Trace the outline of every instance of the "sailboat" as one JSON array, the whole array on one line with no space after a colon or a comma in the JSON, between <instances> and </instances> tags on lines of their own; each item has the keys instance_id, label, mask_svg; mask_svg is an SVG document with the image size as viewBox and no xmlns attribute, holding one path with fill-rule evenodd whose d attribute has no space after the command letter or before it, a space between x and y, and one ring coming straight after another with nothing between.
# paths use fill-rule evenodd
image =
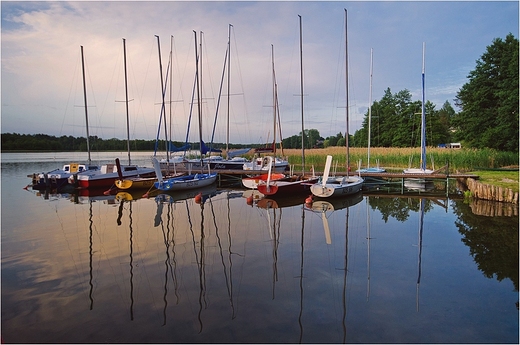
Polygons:
<instances>
[{"instance_id":1,"label":"sailboat","mask_svg":"<svg viewBox=\"0 0 520 345\"><path fill-rule=\"evenodd\" d=\"M425 102L425 43L423 43L422 70L422 97L421 120L421 149L420 168L412 168L404 169L404 174L422 174L427 175L433 173L433 170L426 168L426 125Z\"/></svg>"},{"instance_id":2,"label":"sailboat","mask_svg":"<svg viewBox=\"0 0 520 345\"><path fill-rule=\"evenodd\" d=\"M252 189L257 189L258 184L262 182L262 183L266 183L271 180L282 180L288 178L286 174L280 173L272 172L273 165L272 164L273 157L268 156L263 159L267 160L266 166L268 167L268 173L247 177L242 178L242 185L247 188Z\"/></svg>"},{"instance_id":3,"label":"sailboat","mask_svg":"<svg viewBox=\"0 0 520 345\"><path fill-rule=\"evenodd\" d=\"M155 181L158 181L156 176L148 177L134 176L125 178L121 175L115 182L116 188L121 190L138 189L148 188L152 187ZM127 128L128 164L131 164L130 151L129 121L128 102L127 72L126 63L126 41L123 37L124 66L125 78L125 96L126 110ZM116 166L118 167L118 171L121 171L120 167L119 159L116 159Z\"/></svg>"},{"instance_id":4,"label":"sailboat","mask_svg":"<svg viewBox=\"0 0 520 345\"><path fill-rule=\"evenodd\" d=\"M152 157L152 161L158 181L153 184L155 188L162 191L173 191L193 189L208 186L216 182L217 174L213 172L190 174L168 178L162 178L161 169L159 161L154 157ZM198 104L199 126L199 141L202 148L202 125L201 96L201 83L199 80L199 61L200 63L199 54L197 48L197 35L195 31L195 36L196 73L196 81ZM201 34L201 41L202 39L202 32Z\"/></svg>"},{"instance_id":5,"label":"sailboat","mask_svg":"<svg viewBox=\"0 0 520 345\"><path fill-rule=\"evenodd\" d=\"M205 154L209 152L210 156L201 160L190 160L193 168L202 168L203 165L208 165L213 170L242 170L244 165L247 161L247 159L239 156L250 151L250 148L230 151L229 146L230 95L231 67L230 63L231 59L231 29L233 25L229 23L228 32L228 40L221 82L219 95L215 117L215 121L213 129L214 134L220 103L220 98L225 75L227 75L227 121L226 144L225 153L226 151L227 158L225 159L220 155L211 156L211 152L223 152L212 147L208 147L203 143L201 151L201 154ZM211 141L213 143L213 135Z\"/></svg>"},{"instance_id":6,"label":"sailboat","mask_svg":"<svg viewBox=\"0 0 520 345\"><path fill-rule=\"evenodd\" d=\"M373 49L371 49L370 54L370 87L369 98L368 121L368 136L367 159L367 167L362 169L358 169L357 172L368 173L382 173L387 171L384 169L379 167L379 160L376 167L370 167L370 156L371 134L371 120L372 98L372 87L373 65Z\"/></svg>"},{"instance_id":7,"label":"sailboat","mask_svg":"<svg viewBox=\"0 0 520 345\"><path fill-rule=\"evenodd\" d=\"M69 177L69 183L80 189L87 189L104 188L113 186L117 178L121 179L134 176L149 177L154 176L155 172L153 168L140 167L136 165L131 165L130 159L129 140L128 138L128 149L129 165L123 165L111 163L102 165L100 169L90 170L83 171ZM126 101L128 108L128 97ZM127 124L127 135L128 133L128 122ZM123 44L125 44L125 40L123 38ZM125 58L126 56L126 49L125 51ZM126 58L125 60L125 67L126 65Z\"/></svg>"},{"instance_id":8,"label":"sailboat","mask_svg":"<svg viewBox=\"0 0 520 345\"><path fill-rule=\"evenodd\" d=\"M356 176L330 177L329 179L329 173L332 160L332 156L328 154L326 161L325 170L323 176L318 181L318 182L310 186L310 190L313 195L320 198L325 198L342 196L355 194L361 191L364 180L360 176Z\"/></svg>"},{"instance_id":9,"label":"sailboat","mask_svg":"<svg viewBox=\"0 0 520 345\"><path fill-rule=\"evenodd\" d=\"M35 173L29 176L32 180L32 189L35 190L47 190L45 189L59 190L63 189L69 186L69 178L73 177L76 174L85 171L89 171L98 170L97 166L91 164L88 117L86 85L85 76L85 66L84 61L83 46L81 46L82 71L83 79L84 102L86 125L86 138L87 144L88 164L72 163L65 164L61 169L55 169L46 173Z\"/></svg>"},{"instance_id":10,"label":"sailboat","mask_svg":"<svg viewBox=\"0 0 520 345\"><path fill-rule=\"evenodd\" d=\"M303 139L304 135L303 98L303 70L302 47L302 33L301 16L299 16L300 22L300 74L301 101L302 123L302 175L294 175L282 180L273 180L269 179L266 181L260 181L257 187L257 190L264 195L272 197L286 196L308 192L310 186L318 181L318 177L314 175L310 176L305 176L305 149Z\"/></svg>"},{"instance_id":11,"label":"sailboat","mask_svg":"<svg viewBox=\"0 0 520 345\"><path fill-rule=\"evenodd\" d=\"M310 190L313 195L317 197L324 198L355 194L361 190L364 180L359 176L349 176L348 169L350 165L349 148L349 123L348 80L348 47L347 24L347 12L345 9L345 44L346 84L346 145L347 171L347 175L343 177L339 177L329 178L329 174L332 161L332 156L327 156L324 174L319 181L310 187Z\"/></svg>"},{"instance_id":12,"label":"sailboat","mask_svg":"<svg viewBox=\"0 0 520 345\"><path fill-rule=\"evenodd\" d=\"M288 170L289 162L285 159L276 156L276 144L277 118L279 121L279 115L278 96L277 89L278 87L276 79L274 60L274 45L271 45L272 76L273 94L273 144L269 147L259 148L255 149L256 156L249 162L243 165L243 170L270 170L278 173L282 173ZM272 156L261 157L260 153L272 153ZM269 162L266 157L273 157ZM281 131L280 133L280 141L281 139Z\"/></svg>"},{"instance_id":13,"label":"sailboat","mask_svg":"<svg viewBox=\"0 0 520 345\"><path fill-rule=\"evenodd\" d=\"M266 156L253 158L251 162L244 164L243 169L246 170L263 170L268 172L260 175L244 177L242 180L242 184L247 188L256 189L259 183L268 183L268 181L283 180L287 180L289 177L284 173L286 170L289 164L287 160L283 160L275 156ZM274 46L271 44L271 49L273 77L273 98L274 120L274 129L276 132L276 120L278 111L277 88L274 65ZM274 141L272 148L267 151L263 151L263 149L256 149L255 152L276 152L276 147Z\"/></svg>"}]
</instances>

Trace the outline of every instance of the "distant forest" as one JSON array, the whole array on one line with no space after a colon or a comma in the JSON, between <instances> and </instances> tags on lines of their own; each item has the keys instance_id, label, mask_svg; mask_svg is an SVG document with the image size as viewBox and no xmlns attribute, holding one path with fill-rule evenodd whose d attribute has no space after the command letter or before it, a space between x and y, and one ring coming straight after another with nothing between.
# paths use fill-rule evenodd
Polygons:
<instances>
[{"instance_id":1,"label":"distant forest","mask_svg":"<svg viewBox=\"0 0 520 345\"><path fill-rule=\"evenodd\" d=\"M87 151L87 142L86 137L81 137L65 136L57 137L44 134L33 134L3 133L1 136L1 151L60 151L64 152L79 151ZM127 140L123 140L115 138L109 139L103 139L96 136L90 136L89 141L91 151L127 151ZM145 140L137 139L135 140L130 140L130 150L135 151L155 151L156 140ZM159 150L166 150L166 145L164 139L157 142ZM229 144L230 148L259 147L259 146ZM225 144L219 143L212 146L220 149L225 148ZM199 143L192 143L191 148L195 150L199 149ZM177 147L182 147L183 143L173 141L172 143Z\"/></svg>"}]
</instances>

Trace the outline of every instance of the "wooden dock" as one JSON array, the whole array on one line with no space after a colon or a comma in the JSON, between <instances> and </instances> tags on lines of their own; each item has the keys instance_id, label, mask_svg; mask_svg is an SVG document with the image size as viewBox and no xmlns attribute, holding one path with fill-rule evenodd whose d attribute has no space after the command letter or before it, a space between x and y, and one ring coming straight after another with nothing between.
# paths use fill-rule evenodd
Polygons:
<instances>
[{"instance_id":1,"label":"wooden dock","mask_svg":"<svg viewBox=\"0 0 520 345\"><path fill-rule=\"evenodd\" d=\"M385 172L383 173L360 173L360 177L369 177L385 179L410 178L446 179L448 178L459 179L464 179L468 178L479 179L479 175L469 174L450 174L435 172L431 174L410 174L390 172ZM220 175L238 176L257 175L265 174L268 172L264 170L252 170L230 169L229 170L223 169L217 169L210 172L216 172ZM208 172L208 169L191 169L191 173L199 173ZM346 176L347 172L337 172L333 175L340 176ZM319 176L323 175L323 171L315 171L313 175ZM188 171L188 169L177 167L177 172ZM306 171L304 175L312 175L313 171ZM358 173L352 172L348 172L350 176L358 175ZM293 173L300 176L302 171L297 171Z\"/></svg>"},{"instance_id":2,"label":"wooden dock","mask_svg":"<svg viewBox=\"0 0 520 345\"><path fill-rule=\"evenodd\" d=\"M479 179L479 175L469 174L453 174L439 173L438 170L431 174L407 174L400 172L368 173L360 173L359 175L364 178L369 178L369 180L395 181L396 180L404 181L404 179L423 179L444 181L446 182L450 179L463 179L472 178L476 180ZM244 170L238 169L232 170L218 169L211 172L217 172L219 185L223 185L237 183L241 183L241 179L246 176L252 176L266 174L267 172L263 170ZM197 173L208 172L208 169L191 169L191 173ZM346 176L348 172L336 172L334 176ZM314 175L319 176L323 175L323 171L315 171ZM313 171L306 171L304 175L312 175ZM187 169L177 168L177 172L184 171L188 171ZM350 172L349 176L358 175L358 173ZM303 174L301 172L295 172L294 174L299 175Z\"/></svg>"}]
</instances>

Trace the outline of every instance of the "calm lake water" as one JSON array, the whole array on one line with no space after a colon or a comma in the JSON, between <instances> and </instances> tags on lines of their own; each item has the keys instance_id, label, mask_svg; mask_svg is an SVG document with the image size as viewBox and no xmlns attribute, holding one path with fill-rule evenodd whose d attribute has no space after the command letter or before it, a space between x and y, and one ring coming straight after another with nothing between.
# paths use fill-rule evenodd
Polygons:
<instances>
[{"instance_id":1,"label":"calm lake water","mask_svg":"<svg viewBox=\"0 0 520 345\"><path fill-rule=\"evenodd\" d=\"M456 198L409 195L359 195L332 203L333 210L311 210L298 199L248 204L242 188L209 188L201 204L194 201L193 195L174 195L160 199L123 195L114 196L46 195L23 189L30 181L27 174L52 170L71 160L83 160L84 154L2 154L1 197L2 340L6 343L432 343L519 343L518 278L518 216L491 217L474 213L475 207ZM149 154L132 154L136 163L150 166ZM112 162L116 153L92 155L94 161ZM125 163L126 152L118 156Z\"/></svg>"}]
</instances>

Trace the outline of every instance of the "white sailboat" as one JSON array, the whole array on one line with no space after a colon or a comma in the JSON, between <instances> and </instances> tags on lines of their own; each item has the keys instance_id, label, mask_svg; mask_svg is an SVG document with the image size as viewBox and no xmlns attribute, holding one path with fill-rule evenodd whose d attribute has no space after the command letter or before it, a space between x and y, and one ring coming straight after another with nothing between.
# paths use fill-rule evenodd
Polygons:
<instances>
[{"instance_id":1,"label":"white sailboat","mask_svg":"<svg viewBox=\"0 0 520 345\"><path fill-rule=\"evenodd\" d=\"M422 71L422 97L421 120L421 147L420 168L412 168L404 169L404 174L422 174L426 175L431 174L435 171L426 168L426 125L425 102L425 43L423 43L423 48Z\"/></svg>"},{"instance_id":2,"label":"white sailboat","mask_svg":"<svg viewBox=\"0 0 520 345\"><path fill-rule=\"evenodd\" d=\"M87 105L87 96L85 74L85 67L83 50L83 46L81 46L81 53L82 69L83 83L84 103L86 127L86 139L88 159L86 164L76 162L72 163L64 164L61 169L58 168L46 173L35 173L29 176L32 180L32 189L35 190L59 190L66 189L66 187L70 187L69 180L78 173L89 170L90 171L98 170L98 166L92 165L91 158L89 138L88 110Z\"/></svg>"},{"instance_id":3,"label":"white sailboat","mask_svg":"<svg viewBox=\"0 0 520 345\"><path fill-rule=\"evenodd\" d=\"M329 178L330 167L332 162L332 156L328 155L327 157L324 174L319 181L310 187L310 191L314 196L322 198L334 197L344 195L351 195L360 191L364 180L359 176L349 176L348 169L350 165L349 152L349 139L348 141L349 125L348 78L348 52L347 19L347 10L345 10L345 49L346 79L346 147L347 171L347 175L343 177L339 177Z\"/></svg>"},{"instance_id":4,"label":"white sailboat","mask_svg":"<svg viewBox=\"0 0 520 345\"><path fill-rule=\"evenodd\" d=\"M90 189L112 187L117 179L122 180L126 178L138 176L143 177L150 177L154 176L154 169L130 164L129 134L128 119L128 111L127 114L127 124L128 146L128 151L129 165L123 165L111 163L102 165L100 169L90 170L83 171L69 177L68 182L76 187L80 189ZM125 100L128 108L128 96ZM125 49L125 65L126 63L126 47ZM125 47L125 41L123 38L123 44ZM86 103L86 94L85 96L85 105Z\"/></svg>"},{"instance_id":5,"label":"white sailboat","mask_svg":"<svg viewBox=\"0 0 520 345\"><path fill-rule=\"evenodd\" d=\"M301 16L299 16L300 20L300 66L301 110L302 114L301 118L302 130L302 174L290 176L286 179L276 180L269 179L266 181L260 181L257 186L257 190L266 196L275 197L286 197L309 192L309 187L318 181L318 177L313 174L310 176L305 174L305 148L303 140L304 136L303 95L303 71L302 36L302 31Z\"/></svg>"},{"instance_id":6,"label":"white sailboat","mask_svg":"<svg viewBox=\"0 0 520 345\"><path fill-rule=\"evenodd\" d=\"M158 180L156 176L145 177L139 176L133 176L124 178L121 174L118 179L116 179L114 183L116 188L120 190L139 189L149 188L153 186L154 182ZM125 84L125 95L126 113L127 135L128 163L129 165L131 164L130 147L129 120L129 116L128 101L129 103L128 94L127 69L126 52L126 41L123 37L124 68ZM119 159L116 159L116 166L120 172L120 166Z\"/></svg>"},{"instance_id":7,"label":"white sailboat","mask_svg":"<svg viewBox=\"0 0 520 345\"><path fill-rule=\"evenodd\" d=\"M278 173L282 173L289 168L289 161L276 156L276 142L277 138L276 134L277 130L277 118L279 122L279 113L277 85L274 60L274 45L271 45L272 76L273 96L273 142L271 147L259 148L255 149L256 156L249 162L243 164L243 170L269 170ZM272 159L268 161L267 157L261 157L260 153L272 153ZM281 133L280 131L280 142L281 140ZM283 148L282 150L282 156L283 154Z\"/></svg>"},{"instance_id":8,"label":"white sailboat","mask_svg":"<svg viewBox=\"0 0 520 345\"><path fill-rule=\"evenodd\" d=\"M371 135L371 120L372 98L372 88L373 66L373 49L371 49L370 54L370 87L369 98L368 121L368 136L367 159L367 167L362 169L358 169L357 172L368 173L380 173L387 171L384 169L379 167L379 161L377 161L377 166L370 168L370 157Z\"/></svg>"}]
</instances>

